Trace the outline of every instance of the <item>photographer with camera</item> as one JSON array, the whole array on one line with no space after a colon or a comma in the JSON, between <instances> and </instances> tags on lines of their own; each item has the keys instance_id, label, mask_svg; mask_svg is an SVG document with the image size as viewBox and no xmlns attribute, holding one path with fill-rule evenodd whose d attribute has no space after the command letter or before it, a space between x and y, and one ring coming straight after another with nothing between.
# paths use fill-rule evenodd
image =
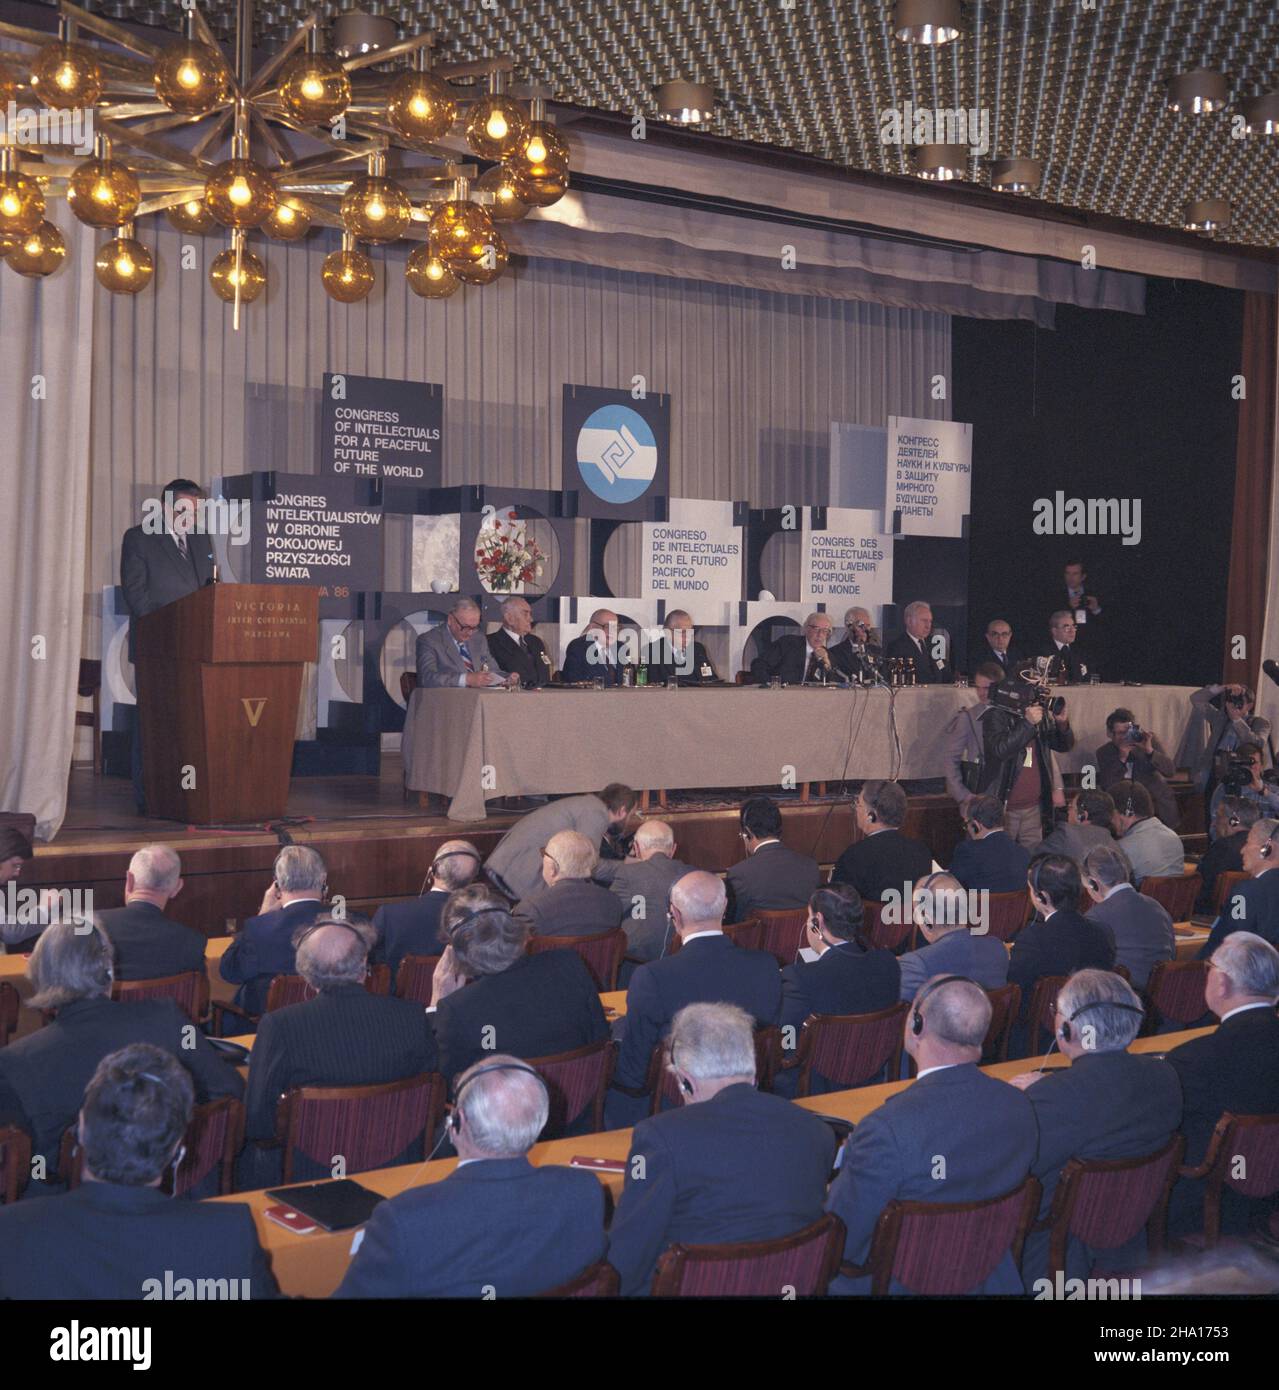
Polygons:
<instances>
[{"instance_id":1,"label":"photographer with camera","mask_svg":"<svg viewBox=\"0 0 1279 1390\"><path fill-rule=\"evenodd\" d=\"M1245 742L1228 755L1220 779L1209 800L1208 819L1210 840L1215 841L1217 830L1216 822L1218 809L1223 799L1232 796L1257 803L1263 817L1279 818L1279 775L1272 768L1263 772L1264 755L1262 745L1257 742Z\"/></svg>"},{"instance_id":2,"label":"photographer with camera","mask_svg":"<svg viewBox=\"0 0 1279 1390\"><path fill-rule=\"evenodd\" d=\"M1202 790L1206 808L1221 777L1228 755L1238 750L1241 744L1255 742L1264 744L1271 730L1270 722L1255 714L1255 692L1239 683L1225 684L1218 683L1205 686L1190 696L1192 715L1185 737L1180 762L1191 769L1193 782Z\"/></svg>"},{"instance_id":3,"label":"photographer with camera","mask_svg":"<svg viewBox=\"0 0 1279 1390\"><path fill-rule=\"evenodd\" d=\"M1152 731L1142 729L1131 710L1120 706L1107 716L1106 725L1109 741L1095 750L1099 785L1107 787L1124 780L1136 781L1149 791L1157 816L1164 824L1175 830L1179 821L1176 799L1166 779L1175 776L1174 764Z\"/></svg>"}]
</instances>

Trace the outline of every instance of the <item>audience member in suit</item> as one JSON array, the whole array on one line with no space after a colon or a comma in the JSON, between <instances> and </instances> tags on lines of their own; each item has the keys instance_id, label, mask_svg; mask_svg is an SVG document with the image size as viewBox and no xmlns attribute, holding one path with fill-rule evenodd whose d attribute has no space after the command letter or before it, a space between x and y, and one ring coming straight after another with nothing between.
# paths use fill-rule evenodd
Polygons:
<instances>
[{"instance_id":1,"label":"audience member in suit","mask_svg":"<svg viewBox=\"0 0 1279 1390\"><path fill-rule=\"evenodd\" d=\"M1077 641L1078 631L1076 622L1070 611L1058 610L1050 616L1050 637L1040 650L1040 654L1054 659L1049 676L1054 684L1078 684L1086 682L1093 667L1091 652Z\"/></svg>"},{"instance_id":2,"label":"audience member in suit","mask_svg":"<svg viewBox=\"0 0 1279 1390\"><path fill-rule=\"evenodd\" d=\"M1095 848L1112 846L1115 842L1113 831L1115 805L1112 797L1106 792L1097 789L1073 793L1069 804L1066 822L1056 827L1040 844L1036 853L1064 856L1081 864L1088 853Z\"/></svg>"},{"instance_id":3,"label":"audience member in suit","mask_svg":"<svg viewBox=\"0 0 1279 1390\"><path fill-rule=\"evenodd\" d=\"M1198 959L1211 959L1218 946L1232 933L1240 931L1251 932L1279 948L1279 871L1279 820L1258 819L1247 834L1241 857L1243 868L1251 877L1237 884L1223 904L1205 945L1199 952Z\"/></svg>"},{"instance_id":4,"label":"audience member in suit","mask_svg":"<svg viewBox=\"0 0 1279 1390\"><path fill-rule=\"evenodd\" d=\"M1004 829L1004 806L996 796L983 795L971 797L965 812L965 827L968 838L956 844L950 871L965 890L1001 893L1020 891L1024 888L1030 857L1028 850L1010 837Z\"/></svg>"},{"instance_id":5,"label":"audience member in suit","mask_svg":"<svg viewBox=\"0 0 1279 1390\"><path fill-rule=\"evenodd\" d=\"M927 944L900 957L900 999L910 1002L928 979L940 975L962 975L988 991L1004 986L1008 980L1009 954L1003 941L986 933L979 911L973 911L972 896L951 873L934 873L915 884L912 906L914 919Z\"/></svg>"},{"instance_id":6,"label":"audience member in suit","mask_svg":"<svg viewBox=\"0 0 1279 1390\"><path fill-rule=\"evenodd\" d=\"M623 906L622 923L628 938L627 954L642 963L656 959L662 955L667 942L670 891L676 881L692 869L674 857L675 837L669 824L656 820L645 820L638 826L633 837L631 855L625 860L600 860L592 874L596 882L606 884Z\"/></svg>"},{"instance_id":7,"label":"audience member in suit","mask_svg":"<svg viewBox=\"0 0 1279 1390\"><path fill-rule=\"evenodd\" d=\"M34 989L27 1005L56 1015L42 1028L0 1050L0 1125L14 1124L31 1134L33 1153L44 1157L48 1175L56 1172L61 1135L74 1121L94 1070L107 1054L133 1043L146 1042L164 1049L192 1073L200 1100L243 1095L243 1085L235 1069L223 1061L175 1001L165 998L126 1003L110 1000L114 959L110 939L92 918L73 917L45 929L28 963L27 974Z\"/></svg>"},{"instance_id":8,"label":"audience member in suit","mask_svg":"<svg viewBox=\"0 0 1279 1390\"><path fill-rule=\"evenodd\" d=\"M706 1002L733 1003L746 1010L760 1027L777 1024L781 1000L781 983L776 960L768 952L738 948L722 931L727 896L723 882L708 872L694 871L681 878L671 889L671 922L682 943L677 954L640 966L631 979L618 1062L607 1103L606 1127L626 1127L644 1114L648 1103L616 1089L620 1086L638 1090L644 1087L653 1050L665 1036L675 1015L687 1004Z\"/></svg>"},{"instance_id":9,"label":"audience member in suit","mask_svg":"<svg viewBox=\"0 0 1279 1390\"><path fill-rule=\"evenodd\" d=\"M855 888L863 900L882 900L887 892L899 893L903 902L910 900L910 884L931 872L932 856L926 844L900 833L909 809L906 794L897 782L867 781L853 801L854 819L861 836L842 852L833 869L831 884L847 883Z\"/></svg>"},{"instance_id":10,"label":"audience member in suit","mask_svg":"<svg viewBox=\"0 0 1279 1390\"><path fill-rule=\"evenodd\" d=\"M791 849L782 843L782 815L772 798L757 796L747 800L740 809L740 833L747 857L729 868L726 880L729 904L725 920L731 924L748 920L757 909L772 910L798 909L806 906L820 879L820 868L812 857Z\"/></svg>"},{"instance_id":11,"label":"audience member in suit","mask_svg":"<svg viewBox=\"0 0 1279 1390\"><path fill-rule=\"evenodd\" d=\"M0 826L0 890L5 884L19 880L24 864L33 858L33 849L26 835L15 826ZM9 950L22 954L27 948L25 943L42 929L37 925L33 932L33 925L27 921L10 922L6 913L0 911L0 955Z\"/></svg>"},{"instance_id":12,"label":"audience member in suit","mask_svg":"<svg viewBox=\"0 0 1279 1390\"><path fill-rule=\"evenodd\" d=\"M946 728L944 736L944 772L947 792L963 810L984 779L985 737L983 723L991 707L991 690L1004 679L1001 668L996 663L984 663L977 668L973 678L974 703L957 711Z\"/></svg>"},{"instance_id":13,"label":"audience member in suit","mask_svg":"<svg viewBox=\"0 0 1279 1390\"><path fill-rule=\"evenodd\" d=\"M621 666L618 649L619 617L614 611L600 608L593 613L584 632L568 644L561 674L562 682L567 685L586 683L602 680L607 687L621 684Z\"/></svg>"},{"instance_id":14,"label":"audience member in suit","mask_svg":"<svg viewBox=\"0 0 1279 1390\"><path fill-rule=\"evenodd\" d=\"M811 1015L843 1015L873 1013L894 1006L898 996L899 962L890 950L872 947L864 934L864 917L860 898L849 884L817 888L810 898L804 945L817 956L812 962L802 959L782 969L781 1023L784 1048L796 1048L803 1023ZM792 1068L780 1073L774 1085L779 1094L792 1095L798 1077ZM814 1072L811 1091L816 1094L837 1088Z\"/></svg>"},{"instance_id":15,"label":"audience member in suit","mask_svg":"<svg viewBox=\"0 0 1279 1390\"><path fill-rule=\"evenodd\" d=\"M78 1135L83 1155L82 1183L73 1191L0 1208L0 1299L67 1300L131 1300L172 1297L179 1281L229 1280L236 1298L271 1298L279 1293L247 1204L174 1201L159 1189L165 1173L182 1161L183 1139L192 1115L194 1096L191 1078L168 1049L137 1042L104 1056L92 1073L79 1110Z\"/></svg>"},{"instance_id":16,"label":"audience member in suit","mask_svg":"<svg viewBox=\"0 0 1279 1390\"><path fill-rule=\"evenodd\" d=\"M670 612L665 617L658 662L649 661L649 685L668 684L673 680L681 686L690 686L719 683L720 679L703 644L696 641L693 620L687 612L678 609Z\"/></svg>"},{"instance_id":17,"label":"audience member in suit","mask_svg":"<svg viewBox=\"0 0 1279 1390\"><path fill-rule=\"evenodd\" d=\"M1017 678L1024 657L1012 646L1012 629L1008 621L1002 618L994 618L989 622L985 631L983 645L971 665L974 672L983 664L993 664L998 667L1001 673L1000 679Z\"/></svg>"},{"instance_id":18,"label":"audience member in suit","mask_svg":"<svg viewBox=\"0 0 1279 1390\"><path fill-rule=\"evenodd\" d=\"M450 895L442 923L449 942L435 971L431 1008L442 1073L447 1080L498 1050L528 1059L572 1050L607 1037L609 1032L595 981L577 953L568 949L527 954L528 927L510 914L503 900L487 886L476 884Z\"/></svg>"},{"instance_id":19,"label":"audience member in suit","mask_svg":"<svg viewBox=\"0 0 1279 1390\"><path fill-rule=\"evenodd\" d=\"M417 686L427 689L498 686L509 683L511 678L503 674L491 652L484 634L481 608L472 598L460 597L442 623L417 637L415 648Z\"/></svg>"},{"instance_id":20,"label":"audience member in suit","mask_svg":"<svg viewBox=\"0 0 1279 1390\"><path fill-rule=\"evenodd\" d=\"M1207 850L1196 866L1203 884L1195 904L1195 912L1204 913L1212 911L1218 880L1222 873L1243 871L1242 850L1250 829L1262 817L1259 803L1243 797L1227 796L1219 799L1213 826L1215 834Z\"/></svg>"},{"instance_id":21,"label":"audience member in suit","mask_svg":"<svg viewBox=\"0 0 1279 1390\"><path fill-rule=\"evenodd\" d=\"M624 909L619 899L605 887L591 882L591 875L599 862L598 843L575 830L562 830L552 836L542 851L543 890L520 901L514 909L514 916L527 926L531 934L543 936L587 936L613 930L621 924Z\"/></svg>"},{"instance_id":22,"label":"audience member in suit","mask_svg":"<svg viewBox=\"0 0 1279 1390\"><path fill-rule=\"evenodd\" d=\"M295 1087L376 1085L437 1070L437 1047L432 1027L421 1005L399 998L371 994L366 988L369 948L375 938L372 926L362 919L323 916L301 934L297 948L297 971L316 993L315 998L263 1015L252 1051L246 1098L246 1137L260 1143L274 1141L279 1098ZM281 1180L283 1155L272 1143L270 1148L250 1148L245 1157L254 1161L252 1173L245 1171L245 1186L262 1187ZM331 1176L328 1162L318 1168L304 1156L294 1175L295 1181ZM400 1161L424 1157L409 1150Z\"/></svg>"},{"instance_id":23,"label":"audience member in suit","mask_svg":"<svg viewBox=\"0 0 1279 1390\"><path fill-rule=\"evenodd\" d=\"M1106 787L1116 806L1115 824L1119 843L1132 866L1133 884L1139 887L1145 877L1180 876L1184 873L1185 853L1180 837L1153 814L1153 805L1149 792L1139 783L1124 781Z\"/></svg>"},{"instance_id":24,"label":"audience member in suit","mask_svg":"<svg viewBox=\"0 0 1279 1390\"><path fill-rule=\"evenodd\" d=\"M874 627L870 612L861 606L847 609L844 619L846 635L842 640L829 648L831 658L836 667L853 677L873 679L878 675L878 664L883 658L883 648L880 636Z\"/></svg>"},{"instance_id":25,"label":"audience member in suit","mask_svg":"<svg viewBox=\"0 0 1279 1390\"><path fill-rule=\"evenodd\" d=\"M327 886L327 871L321 856L308 846L288 845L275 857L273 881L263 897L259 915L249 919L227 947L219 965L223 980L240 985L234 1000L238 1008L255 1017L264 1013L271 980L277 974L294 974L294 937L324 911L323 901Z\"/></svg>"},{"instance_id":26,"label":"audience member in suit","mask_svg":"<svg viewBox=\"0 0 1279 1390\"><path fill-rule=\"evenodd\" d=\"M1150 729L1140 730L1131 709L1120 707L1111 712L1105 719L1109 740L1096 750L1098 782L1107 787L1125 781L1135 781L1144 787L1150 795L1157 816L1167 826L1176 830L1180 819L1176 798L1166 779L1176 776L1175 766L1155 734ZM1135 729L1141 733L1138 742L1132 742L1130 736Z\"/></svg>"},{"instance_id":27,"label":"audience member in suit","mask_svg":"<svg viewBox=\"0 0 1279 1390\"><path fill-rule=\"evenodd\" d=\"M1009 960L1008 980L1019 985L1022 992L1021 1023L1014 1033L1010 1051L1020 1057L1035 1046L1039 1021L1029 1019L1029 1009L1035 984L1041 976L1067 976L1082 968L1110 970L1115 962L1115 944L1107 928L1080 915L1078 907L1082 891L1081 871L1076 861L1059 855L1041 855L1033 861L1027 878L1036 917L1016 936Z\"/></svg>"},{"instance_id":28,"label":"audience member in suit","mask_svg":"<svg viewBox=\"0 0 1279 1390\"><path fill-rule=\"evenodd\" d=\"M498 1053L476 1062L458 1078L448 1130L461 1162L444 1180L410 1188L376 1207L336 1295L340 1298L515 1298L547 1292L570 1281L604 1256L604 1189L593 1174L558 1165L532 1166L526 1155L547 1123L550 1099L542 1078L513 1055Z\"/></svg>"},{"instance_id":29,"label":"audience member in suit","mask_svg":"<svg viewBox=\"0 0 1279 1390\"><path fill-rule=\"evenodd\" d=\"M1180 1078L1184 1107L1181 1127L1187 1144L1184 1162L1189 1168L1203 1163L1213 1131L1224 1112L1239 1115L1279 1114L1279 1017L1275 1016L1279 993L1279 953L1272 944L1249 932L1235 932L1214 951L1206 985L1206 1004L1221 1021L1215 1032L1173 1048L1165 1057ZM1178 1236L1202 1230L1204 1180L1182 1179L1174 1189L1169 1214L1170 1231ZM1252 1217L1275 1203L1249 1199L1226 1186L1223 1190L1222 1225L1224 1234L1244 1235Z\"/></svg>"},{"instance_id":30,"label":"audience member in suit","mask_svg":"<svg viewBox=\"0 0 1279 1390\"><path fill-rule=\"evenodd\" d=\"M983 1201L1009 1193L1025 1181L1035 1156L1036 1132L1032 1107L1009 1086L984 1074L978 1065L991 1017L991 1004L982 988L964 978L932 977L918 993L904 1029L904 1046L917 1063L917 1080L864 1117L846 1141L839 1170L825 1204L844 1223L847 1233L844 1260L862 1266L869 1256L874 1228L890 1200L948 1203ZM974 1294L1020 1293L1024 1290L1010 1251ZM840 1276L831 1284L831 1294L869 1293L869 1277ZM945 1155L944 1176L939 1176L938 1155Z\"/></svg>"},{"instance_id":31,"label":"audience member in suit","mask_svg":"<svg viewBox=\"0 0 1279 1390\"><path fill-rule=\"evenodd\" d=\"M390 970L393 986L401 963L407 955L439 956L447 943L440 929L441 916L449 894L474 882L482 861L474 845L464 840L454 840L441 844L434 857L427 875L428 888L417 899L379 906L372 921L379 938L369 958L373 964L386 964Z\"/></svg>"},{"instance_id":32,"label":"audience member in suit","mask_svg":"<svg viewBox=\"0 0 1279 1390\"><path fill-rule=\"evenodd\" d=\"M623 1295L647 1293L661 1253L673 1244L719 1244L776 1239L802 1229L820 1218L836 1147L833 1131L821 1119L781 1098L757 1091L752 1016L728 1003L696 1003L683 1007L671 1022L669 1066L684 1097L684 1106L642 1120L633 1131L624 1189L609 1234L608 1260L620 1275Z\"/></svg>"},{"instance_id":33,"label":"audience member in suit","mask_svg":"<svg viewBox=\"0 0 1279 1390\"><path fill-rule=\"evenodd\" d=\"M554 668L543 641L533 633L534 620L531 607L525 597L514 595L506 598L501 605L503 625L487 638L490 652L502 671L509 676L516 675L524 688L538 688L551 682Z\"/></svg>"},{"instance_id":34,"label":"audience member in suit","mask_svg":"<svg viewBox=\"0 0 1279 1390\"><path fill-rule=\"evenodd\" d=\"M802 634L784 634L772 642L751 664L752 677L757 684L766 685L775 678L787 685L811 683L840 683L840 675L847 676L832 660L829 643L833 630L833 621L827 613L813 612L806 617Z\"/></svg>"},{"instance_id":35,"label":"audience member in suit","mask_svg":"<svg viewBox=\"0 0 1279 1390\"><path fill-rule=\"evenodd\" d=\"M949 638L941 632L933 634L933 615L928 602L917 601L907 604L903 612L904 632L887 645L885 657L907 659L913 663L916 683L950 685L953 680L952 655Z\"/></svg>"},{"instance_id":36,"label":"audience member in suit","mask_svg":"<svg viewBox=\"0 0 1279 1390\"><path fill-rule=\"evenodd\" d=\"M183 888L179 856L166 845L157 844L143 847L132 856L125 878L125 906L100 912L99 921L111 940L115 959L115 978L122 980L158 979L192 971L205 972L206 938L201 932L165 917L165 907Z\"/></svg>"},{"instance_id":37,"label":"audience member in suit","mask_svg":"<svg viewBox=\"0 0 1279 1390\"><path fill-rule=\"evenodd\" d=\"M1153 1154L1167 1142L1182 1120L1182 1096L1176 1071L1164 1060L1126 1051L1141 1027L1143 1011L1139 997L1122 978L1106 970L1084 969L1072 975L1057 996L1054 1031L1062 1055L1070 1059L1070 1067L1022 1073L1010 1084L1028 1092L1040 1133L1033 1171L1043 1188L1039 1219L1048 1217L1062 1169L1069 1160L1121 1160ZM1125 1245L1095 1251L1072 1237L1066 1255L1066 1278L1086 1278L1099 1256L1107 1270L1131 1268L1146 1256L1144 1230ZM1028 1282L1046 1276L1049 1233L1030 1234L1023 1251L1023 1274Z\"/></svg>"},{"instance_id":38,"label":"audience member in suit","mask_svg":"<svg viewBox=\"0 0 1279 1390\"><path fill-rule=\"evenodd\" d=\"M1163 905L1135 890L1130 881L1131 868L1121 848L1112 844L1097 847L1088 853L1082 865L1084 886L1093 903L1087 914L1087 920L1098 922L1110 932L1116 948L1116 964L1128 968L1134 989L1145 990L1154 965L1176 958L1176 940L1171 916Z\"/></svg>"},{"instance_id":39,"label":"audience member in suit","mask_svg":"<svg viewBox=\"0 0 1279 1390\"><path fill-rule=\"evenodd\" d=\"M635 822L640 798L638 793L623 784L611 783L600 792L563 797L536 808L521 817L505 834L485 861L485 874L512 902L530 896L544 888L542 851L554 834L566 829L577 830L598 846L607 834L624 834Z\"/></svg>"}]
</instances>

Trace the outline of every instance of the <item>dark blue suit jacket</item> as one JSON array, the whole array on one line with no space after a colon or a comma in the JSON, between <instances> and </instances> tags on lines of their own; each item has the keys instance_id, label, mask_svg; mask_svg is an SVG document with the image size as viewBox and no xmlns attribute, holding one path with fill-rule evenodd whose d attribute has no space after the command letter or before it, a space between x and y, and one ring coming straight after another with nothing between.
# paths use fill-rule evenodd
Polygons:
<instances>
[{"instance_id":1,"label":"dark blue suit jacket","mask_svg":"<svg viewBox=\"0 0 1279 1390\"><path fill-rule=\"evenodd\" d=\"M1025 890L1030 856L1028 851L1004 831L988 835L979 841L965 839L956 844L950 870L965 888L971 890L987 890L995 894Z\"/></svg>"},{"instance_id":2,"label":"dark blue suit jacket","mask_svg":"<svg viewBox=\"0 0 1279 1390\"><path fill-rule=\"evenodd\" d=\"M165 917L161 909L147 901L137 900L130 904L100 912L99 919L114 947L114 973L117 980L129 981L155 979L187 972L205 970L206 938L201 932Z\"/></svg>"},{"instance_id":3,"label":"dark blue suit jacket","mask_svg":"<svg viewBox=\"0 0 1279 1390\"><path fill-rule=\"evenodd\" d=\"M441 955L446 944L439 931L443 908L449 895L447 891L437 891L433 889L410 901L383 905L376 910L372 923L378 933L378 941L370 957L373 964L386 963L390 969L393 983L405 955Z\"/></svg>"},{"instance_id":4,"label":"dark blue suit jacket","mask_svg":"<svg viewBox=\"0 0 1279 1390\"><path fill-rule=\"evenodd\" d=\"M1207 941L1197 959L1208 959L1225 937L1235 931L1243 930L1252 932L1279 948L1279 869L1271 869L1260 876L1239 883L1225 902Z\"/></svg>"},{"instance_id":5,"label":"dark blue suit jacket","mask_svg":"<svg viewBox=\"0 0 1279 1390\"><path fill-rule=\"evenodd\" d=\"M583 634L570 642L566 648L564 664L561 673L563 684L574 684L602 679L607 686L615 686L621 683L621 669L615 659L611 661L590 661L589 656L593 643L591 638Z\"/></svg>"},{"instance_id":6,"label":"dark blue suit jacket","mask_svg":"<svg viewBox=\"0 0 1279 1390\"><path fill-rule=\"evenodd\" d=\"M304 900L247 920L225 951L220 964L222 979L240 985L235 997L236 1005L250 1014L259 1015L264 1012L271 979L277 974L295 973L295 951L292 940L295 932L326 912L326 905L317 900Z\"/></svg>"},{"instance_id":7,"label":"dark blue suit jacket","mask_svg":"<svg viewBox=\"0 0 1279 1390\"><path fill-rule=\"evenodd\" d=\"M173 1200L157 1189L89 1182L68 1193L0 1207L0 1299L76 1300L164 1298L163 1284L169 1271L176 1288L168 1296L182 1296L176 1280L235 1281L220 1297L274 1298L278 1291L247 1204ZM247 1291L238 1283L247 1279Z\"/></svg>"},{"instance_id":8,"label":"dark blue suit jacket","mask_svg":"<svg viewBox=\"0 0 1279 1390\"><path fill-rule=\"evenodd\" d=\"M335 1296L340 1298L445 1297L480 1299L528 1296L548 1291L572 1279L604 1255L604 1188L592 1173L554 1166L533 1167L525 1157L476 1161L458 1168L441 1182L415 1187L379 1205L365 1228L363 1240Z\"/></svg>"},{"instance_id":9,"label":"dark blue suit jacket","mask_svg":"<svg viewBox=\"0 0 1279 1390\"><path fill-rule=\"evenodd\" d=\"M719 1243L775 1239L819 1220L836 1146L833 1130L820 1118L780 1098L741 1083L726 1088L711 1099L644 1119L634 1130L624 1189L610 1232L608 1258L621 1275L623 1295L647 1292L659 1255L672 1243Z\"/></svg>"},{"instance_id":10,"label":"dark blue suit jacket","mask_svg":"<svg viewBox=\"0 0 1279 1390\"><path fill-rule=\"evenodd\" d=\"M931 1072L888 1099L859 1123L845 1145L840 1169L825 1205L844 1222L847 1232L845 1260L861 1265L868 1258L874 1227L891 1199L944 1203L980 1201L999 1196L1018 1186L1028 1176L1036 1151L1035 1117L1026 1095L1004 1082L990 1078L972 1062ZM1000 1294L1024 1292L1016 1266L1008 1253L976 1294ZM869 1279L836 1278L831 1293L869 1293ZM939 1156L945 1160L944 1176L938 1168ZM892 1292L910 1292L894 1285Z\"/></svg>"}]
</instances>

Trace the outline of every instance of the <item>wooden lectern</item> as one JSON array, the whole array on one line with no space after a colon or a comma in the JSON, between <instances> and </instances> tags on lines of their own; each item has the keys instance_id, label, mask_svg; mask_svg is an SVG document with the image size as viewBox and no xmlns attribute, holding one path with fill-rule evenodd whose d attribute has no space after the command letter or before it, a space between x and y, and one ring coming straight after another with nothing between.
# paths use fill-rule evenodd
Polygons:
<instances>
[{"instance_id":1,"label":"wooden lectern","mask_svg":"<svg viewBox=\"0 0 1279 1390\"><path fill-rule=\"evenodd\" d=\"M204 587L138 620L135 666L139 703L145 790L150 814L194 824L235 823L279 817L286 811L303 664L317 659L319 598L316 588L291 585L219 584Z\"/></svg>"}]
</instances>

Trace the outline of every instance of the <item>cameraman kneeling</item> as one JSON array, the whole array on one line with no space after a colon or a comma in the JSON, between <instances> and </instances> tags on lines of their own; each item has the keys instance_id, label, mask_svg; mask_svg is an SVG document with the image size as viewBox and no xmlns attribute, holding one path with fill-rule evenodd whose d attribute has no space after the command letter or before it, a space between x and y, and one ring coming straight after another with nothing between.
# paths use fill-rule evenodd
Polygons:
<instances>
[{"instance_id":1,"label":"cameraman kneeling","mask_svg":"<svg viewBox=\"0 0 1279 1390\"><path fill-rule=\"evenodd\" d=\"M1262 771L1264 752L1261 743L1250 742L1241 744L1229 757L1222 779L1213 792L1209 805L1209 837L1215 841L1217 832L1217 811L1223 797L1236 796L1258 803L1262 817L1279 818L1279 776L1272 770Z\"/></svg>"}]
</instances>

